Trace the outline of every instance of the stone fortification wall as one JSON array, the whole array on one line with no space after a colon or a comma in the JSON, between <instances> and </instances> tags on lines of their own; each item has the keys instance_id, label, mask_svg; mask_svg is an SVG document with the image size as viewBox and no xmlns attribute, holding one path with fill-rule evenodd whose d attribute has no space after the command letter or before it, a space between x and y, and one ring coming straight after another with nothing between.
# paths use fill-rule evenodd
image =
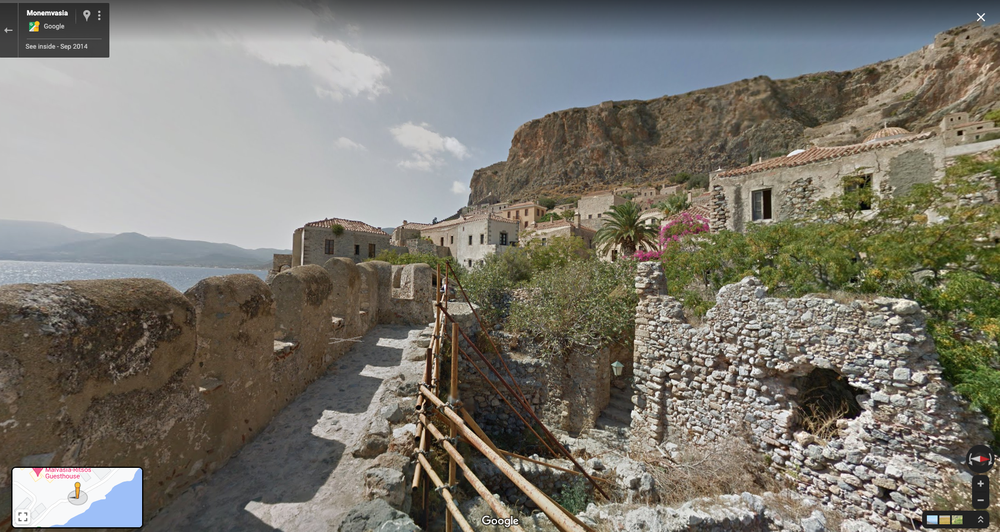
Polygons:
<instances>
[{"instance_id":1,"label":"stone fortification wall","mask_svg":"<svg viewBox=\"0 0 1000 532\"><path fill-rule=\"evenodd\" d=\"M970 412L942 377L935 347L925 332L925 317L913 301L883 298L846 304L819 298L782 299L766 297L766 289L754 277L722 288L702 327L686 324L680 303L663 293L663 270L658 263L641 263L635 283L640 298L636 316L635 362L636 402L632 427L643 443L654 445L671 438L704 443L742 433L771 458L775 472L788 473L800 490L853 517L869 520L880 530L899 528L933 506L933 495L943 493L942 485L962 470L959 465L970 446L990 440L985 416ZM807 421L822 401L844 404L853 411L838 411L824 435Z\"/></svg>"},{"instance_id":2,"label":"stone fortification wall","mask_svg":"<svg viewBox=\"0 0 1000 532\"><path fill-rule=\"evenodd\" d=\"M11 500L11 467L136 466L144 468L144 518L148 518L198 480L220 467L354 343L335 341L364 335L374 324L381 308L397 306L411 310L384 314L397 323L409 317L425 318L432 311L433 293L426 265L405 266L402 273L409 289L393 295L392 286L380 282L378 272L391 270L387 263L368 263L358 267L349 259L331 259L324 267L310 265L292 268L276 275L271 286L250 274L207 278L183 294L159 280L131 279L0 286L0 492L0 499ZM10 524L10 505L0 505L0 524Z\"/></svg>"}]
</instances>

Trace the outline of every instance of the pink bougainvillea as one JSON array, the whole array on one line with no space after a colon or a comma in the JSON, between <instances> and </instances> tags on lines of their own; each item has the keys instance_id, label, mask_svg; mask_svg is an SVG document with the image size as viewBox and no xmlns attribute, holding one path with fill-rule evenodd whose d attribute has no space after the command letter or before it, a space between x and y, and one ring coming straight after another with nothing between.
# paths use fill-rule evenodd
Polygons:
<instances>
[{"instance_id":1,"label":"pink bougainvillea","mask_svg":"<svg viewBox=\"0 0 1000 532\"><path fill-rule=\"evenodd\" d=\"M656 250L650 251L637 251L633 258L639 261L651 261L660 259L666 246L670 243L680 241L683 237L694 234L708 232L709 228L708 220L699 215L694 215L689 212L685 211L661 226L658 239L658 246Z\"/></svg>"}]
</instances>

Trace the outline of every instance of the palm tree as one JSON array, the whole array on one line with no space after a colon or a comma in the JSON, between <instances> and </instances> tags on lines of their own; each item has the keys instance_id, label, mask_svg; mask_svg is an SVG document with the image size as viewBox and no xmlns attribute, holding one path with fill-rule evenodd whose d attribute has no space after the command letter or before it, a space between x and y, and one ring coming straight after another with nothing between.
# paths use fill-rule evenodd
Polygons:
<instances>
[{"instance_id":1,"label":"palm tree","mask_svg":"<svg viewBox=\"0 0 1000 532\"><path fill-rule=\"evenodd\" d=\"M655 204L653 207L663 212L664 216L667 217L677 214L689 208L690 204L685 193L678 192Z\"/></svg>"},{"instance_id":2,"label":"palm tree","mask_svg":"<svg viewBox=\"0 0 1000 532\"><path fill-rule=\"evenodd\" d=\"M613 206L604 215L606 221L602 227L598 230L594 238L594 243L597 244L602 253L607 253L617 247L623 255L631 256L639 249L648 249L655 241L657 234L657 228L649 226L640 221L641 210L636 203L630 201L623 204Z\"/></svg>"}]
</instances>

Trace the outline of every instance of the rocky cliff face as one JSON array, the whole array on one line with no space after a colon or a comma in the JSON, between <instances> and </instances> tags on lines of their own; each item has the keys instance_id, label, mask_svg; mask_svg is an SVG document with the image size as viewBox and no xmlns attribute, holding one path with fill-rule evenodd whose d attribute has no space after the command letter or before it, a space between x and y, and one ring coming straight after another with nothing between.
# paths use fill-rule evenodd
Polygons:
<instances>
[{"instance_id":1,"label":"rocky cliff face","mask_svg":"<svg viewBox=\"0 0 1000 532\"><path fill-rule=\"evenodd\" d=\"M524 124L515 131L507 160L475 171L471 181L470 205L491 199L518 200L544 195L572 194L627 183L658 183L679 172L697 173L747 164L749 157L769 157L811 144L839 145L857 142L882 123L918 131L936 126L944 114L968 110L975 118L1000 104L1000 24L985 28L973 23L937 35L934 43L905 56L844 72L826 72L777 81L764 76L688 93L649 100L606 102L596 106L559 111Z\"/></svg>"}]
</instances>

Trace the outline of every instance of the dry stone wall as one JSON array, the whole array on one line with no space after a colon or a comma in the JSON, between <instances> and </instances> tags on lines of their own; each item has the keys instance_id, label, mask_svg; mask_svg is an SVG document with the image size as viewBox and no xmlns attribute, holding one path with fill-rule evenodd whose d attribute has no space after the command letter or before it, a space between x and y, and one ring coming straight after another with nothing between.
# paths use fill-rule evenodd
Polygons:
<instances>
[{"instance_id":1,"label":"dry stone wall","mask_svg":"<svg viewBox=\"0 0 1000 532\"><path fill-rule=\"evenodd\" d=\"M349 341L374 327L381 306L407 309L383 314L394 323L433 315L433 293L425 265L409 265L402 270L412 290L393 298L391 284L380 282L379 272L392 269L386 262L355 266L351 260L333 259L324 266L310 265L292 268L275 275L271 287L252 274L207 278L183 294L159 280L129 279L0 286L0 486L0 500L11 500L11 467L137 466L143 468L145 520L194 483L220 467L327 367L354 344ZM0 523L10 523L10 506L0 505Z\"/></svg>"},{"instance_id":2,"label":"dry stone wall","mask_svg":"<svg viewBox=\"0 0 1000 532\"><path fill-rule=\"evenodd\" d=\"M659 263L640 263L636 280L638 296L634 358L636 390L632 427L641 444L654 445L673 439L704 444L742 434L769 456L775 473L785 473L801 490L851 517L869 520L878 530L899 529L933 507L933 497L944 492L943 485L964 469L959 465L970 446L991 440L985 416L971 412L943 378L935 346L926 333L924 314L914 301L883 298L846 304L819 298L782 299L767 297L766 288L754 277L722 288L701 327L686 324L680 303L665 294L663 272ZM823 431L809 421L821 418L831 421Z\"/></svg>"},{"instance_id":3,"label":"dry stone wall","mask_svg":"<svg viewBox=\"0 0 1000 532\"><path fill-rule=\"evenodd\" d=\"M596 348L578 346L565 353L546 357L531 356L521 353L504 352L505 361L514 378L535 412L548 427L576 433L591 427L609 402L611 374L610 347ZM489 383L483 380L471 363L464 359L460 360L460 373L467 382L460 383L460 388L473 409L473 414L478 423L491 433L521 436L526 430L523 423L500 398L490 385L491 382L513 405L517 404L503 386L477 358L476 366L488 377ZM487 358L509 382L506 371L488 348ZM518 411L527 418L526 414L518 407Z\"/></svg>"}]
</instances>

